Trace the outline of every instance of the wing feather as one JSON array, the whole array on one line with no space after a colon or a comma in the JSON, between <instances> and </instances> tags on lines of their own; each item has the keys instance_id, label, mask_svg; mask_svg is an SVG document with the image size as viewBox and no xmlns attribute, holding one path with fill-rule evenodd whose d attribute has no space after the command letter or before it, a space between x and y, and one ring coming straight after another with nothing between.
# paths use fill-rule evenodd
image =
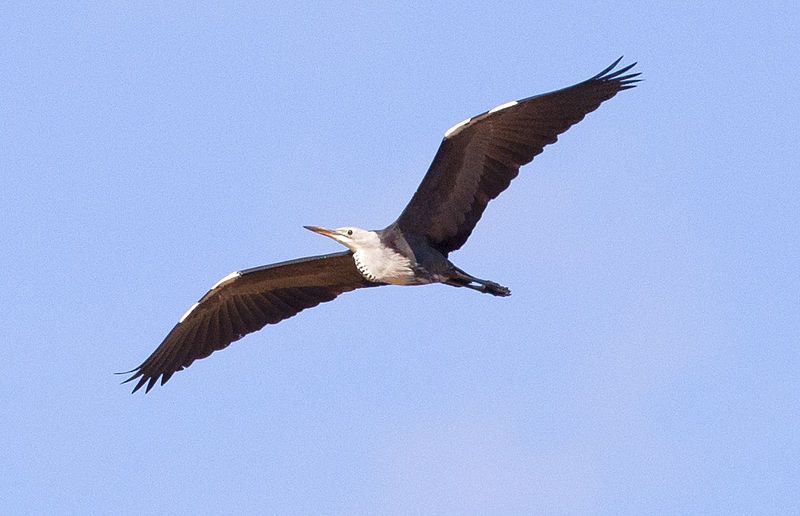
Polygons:
<instances>
[{"instance_id":1,"label":"wing feather","mask_svg":"<svg viewBox=\"0 0 800 516\"><path fill-rule=\"evenodd\" d=\"M393 226L399 227L404 233L424 236L430 244L445 255L461 247L470 235L490 200L496 198L518 174L520 167L528 163L548 145L557 141L557 137L620 91L634 87L639 73L626 74L636 63L615 70L621 58L602 72L585 81L567 88L505 104L460 123L448 130L426 175L411 200Z\"/></svg>"},{"instance_id":2,"label":"wing feather","mask_svg":"<svg viewBox=\"0 0 800 516\"><path fill-rule=\"evenodd\" d=\"M303 310L336 298L339 294L359 288L378 285L365 280L355 266L351 252L347 252L311 257L250 269L230 275L219 282L176 324L156 350L138 367L128 373L133 373L124 383L138 380L132 392L144 387L147 392L161 379L162 386L174 373L187 367L195 361L206 357L248 334L295 315Z\"/></svg>"}]
</instances>

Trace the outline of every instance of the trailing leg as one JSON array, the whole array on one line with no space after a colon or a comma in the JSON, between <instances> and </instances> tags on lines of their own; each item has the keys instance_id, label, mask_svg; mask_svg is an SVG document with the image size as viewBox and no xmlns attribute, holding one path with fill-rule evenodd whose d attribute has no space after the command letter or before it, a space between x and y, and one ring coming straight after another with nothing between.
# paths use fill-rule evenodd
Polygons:
<instances>
[{"instance_id":1,"label":"trailing leg","mask_svg":"<svg viewBox=\"0 0 800 516\"><path fill-rule=\"evenodd\" d=\"M511 292L508 288L491 281L477 278L468 274L454 266L449 272L447 278L444 282L449 285L457 287L466 287L480 292L502 297L510 296Z\"/></svg>"}]
</instances>

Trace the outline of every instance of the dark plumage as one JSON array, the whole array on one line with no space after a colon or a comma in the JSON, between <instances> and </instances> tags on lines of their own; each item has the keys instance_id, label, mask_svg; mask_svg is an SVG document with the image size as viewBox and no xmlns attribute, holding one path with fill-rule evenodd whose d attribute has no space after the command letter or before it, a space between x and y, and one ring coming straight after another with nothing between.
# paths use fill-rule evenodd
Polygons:
<instances>
[{"instance_id":1,"label":"dark plumage","mask_svg":"<svg viewBox=\"0 0 800 516\"><path fill-rule=\"evenodd\" d=\"M448 130L428 171L416 192L398 219L382 231L368 231L349 227L332 230L313 227L307 228L336 240L349 248L346 252L306 258L236 272L223 279L190 308L155 351L137 368L126 382L137 380L133 392L145 386L148 392L160 378L163 385L176 372L268 324L274 324L350 290L387 284L410 285L439 283L468 288L498 296L508 296L510 291L498 284L471 276L451 263L447 256L465 243L489 202L506 189L521 167L528 163L559 135L620 91L634 87L638 73L627 73L636 63L614 70L621 58L595 76L571 87L505 104L460 123Z\"/></svg>"},{"instance_id":2,"label":"dark plumage","mask_svg":"<svg viewBox=\"0 0 800 516\"><path fill-rule=\"evenodd\" d=\"M204 358L248 334L259 330L268 324L275 324L304 310L334 299L340 294L358 288L377 285L366 280L356 268L350 251L338 253L305 258L243 270L217 284L202 297L173 328L160 345L135 371L126 382L139 378L134 392L147 383L147 392L153 387L160 376L162 385L176 372L189 366L193 361Z\"/></svg>"},{"instance_id":3,"label":"dark plumage","mask_svg":"<svg viewBox=\"0 0 800 516\"><path fill-rule=\"evenodd\" d=\"M445 254L457 250L465 243L489 202L505 190L517 175L521 166L527 164L549 144L555 143L558 136L620 91L634 87L638 74L623 75L637 63L612 71L620 59L592 78L578 84L556 91L523 99L516 104L497 111L488 111L469 119L465 125L455 127L443 140L426 175L408 205L395 223L403 231L425 236L433 247Z\"/></svg>"}]
</instances>

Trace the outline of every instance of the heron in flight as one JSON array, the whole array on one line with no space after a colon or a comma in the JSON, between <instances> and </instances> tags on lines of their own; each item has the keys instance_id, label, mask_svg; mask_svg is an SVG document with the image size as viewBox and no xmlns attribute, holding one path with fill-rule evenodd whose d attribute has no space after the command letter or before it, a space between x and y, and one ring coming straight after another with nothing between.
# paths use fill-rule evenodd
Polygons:
<instances>
[{"instance_id":1,"label":"heron in flight","mask_svg":"<svg viewBox=\"0 0 800 516\"><path fill-rule=\"evenodd\" d=\"M495 296L509 296L509 289L494 282L472 276L452 263L448 255L463 246L490 201L506 189L521 167L528 163L559 135L621 91L635 87L639 73L628 73L636 63L617 69L620 59L590 79L563 89L503 104L459 123L447 130L430 167L414 195L397 220L382 230L366 230L355 227L331 229L309 226L304 228L340 242L348 251L298 259L234 272L221 279L184 314L158 347L140 366L124 374L134 373L124 383L137 380L133 393L146 385L146 393L160 380L163 385L178 371L268 324L275 324L304 310L334 299L342 293L361 288L385 285L419 285L437 283L466 288Z\"/></svg>"}]
</instances>

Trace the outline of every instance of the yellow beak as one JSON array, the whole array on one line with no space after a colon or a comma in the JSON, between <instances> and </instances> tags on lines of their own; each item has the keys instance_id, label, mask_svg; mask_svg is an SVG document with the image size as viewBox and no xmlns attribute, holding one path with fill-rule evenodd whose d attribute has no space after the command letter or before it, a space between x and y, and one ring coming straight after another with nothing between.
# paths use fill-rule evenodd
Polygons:
<instances>
[{"instance_id":1,"label":"yellow beak","mask_svg":"<svg viewBox=\"0 0 800 516\"><path fill-rule=\"evenodd\" d=\"M331 230L315 226L302 226L306 229L330 238L336 239L337 233Z\"/></svg>"}]
</instances>

